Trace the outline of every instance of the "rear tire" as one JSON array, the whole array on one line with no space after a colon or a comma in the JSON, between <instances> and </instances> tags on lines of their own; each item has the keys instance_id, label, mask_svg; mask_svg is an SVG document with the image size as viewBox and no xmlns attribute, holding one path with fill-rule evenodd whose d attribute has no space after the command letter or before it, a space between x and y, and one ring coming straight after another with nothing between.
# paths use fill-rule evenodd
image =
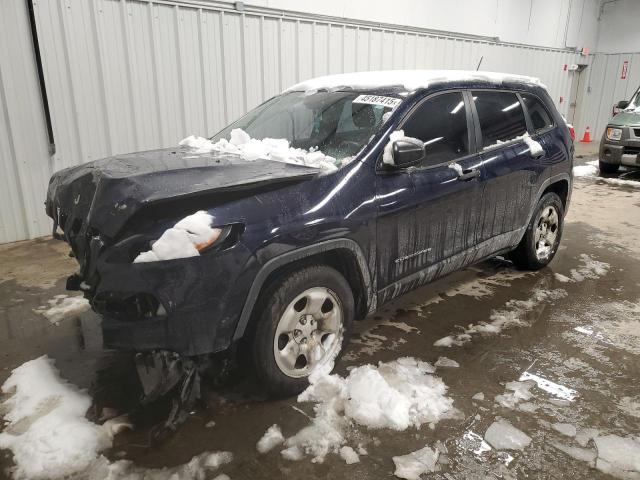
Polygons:
<instances>
[{"instance_id":1,"label":"rear tire","mask_svg":"<svg viewBox=\"0 0 640 480\"><path fill-rule=\"evenodd\" d=\"M613 174L617 173L620 167L620 165L606 163L602 161L599 161L599 167L600 173L607 174Z\"/></svg>"},{"instance_id":2,"label":"rear tire","mask_svg":"<svg viewBox=\"0 0 640 480\"><path fill-rule=\"evenodd\" d=\"M533 270L538 270L549 264L555 255L562 235L564 219L564 208L561 198L555 193L549 192L540 199L523 237L516 249L510 253L509 257L518 269Z\"/></svg>"},{"instance_id":3,"label":"rear tire","mask_svg":"<svg viewBox=\"0 0 640 480\"><path fill-rule=\"evenodd\" d=\"M338 359L348 342L355 311L353 294L348 282L337 270L324 265L312 265L281 274L262 295L254 310L254 327L248 344L253 368L259 381L269 393L275 396L288 396L298 394L308 386L308 376L315 369Z\"/></svg>"}]
</instances>

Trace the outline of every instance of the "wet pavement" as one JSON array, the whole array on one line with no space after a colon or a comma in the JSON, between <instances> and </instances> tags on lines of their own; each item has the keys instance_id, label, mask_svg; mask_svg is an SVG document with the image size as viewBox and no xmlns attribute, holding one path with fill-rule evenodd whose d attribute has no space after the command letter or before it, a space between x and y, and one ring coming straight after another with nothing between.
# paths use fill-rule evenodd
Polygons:
<instances>
[{"instance_id":1,"label":"wet pavement","mask_svg":"<svg viewBox=\"0 0 640 480\"><path fill-rule=\"evenodd\" d=\"M485 262L449 276L402 297L356 325L352 341L335 371L344 377L352 367L410 356L434 363L443 355L459 363L459 368L438 368L436 374L444 380L459 416L402 432L353 426L351 433L367 450L358 463L348 466L339 455L329 454L323 463L312 463L309 457L297 462L282 459L279 448L261 456L254 447L269 425L279 424L286 438L308 424L314 405L290 399L266 400L252 383L234 371L229 377L205 381L204 400L174 437L159 445L151 443L149 422L142 421L136 430L119 434L107 456L112 459L128 458L140 466L152 468L183 464L202 451L231 450L235 459L223 469L233 479L305 478L393 479L393 457L438 444L442 453L437 471L422 478L460 479L475 478L613 478L565 452L571 448L594 452L593 433L640 437L640 187L608 184L590 179L577 179L560 249L552 264L538 273L519 272L500 259ZM102 350L98 317L89 311L55 325L34 310L64 291L64 278L76 268L60 241L40 240L0 246L0 384L24 361L46 354L54 359L64 379L89 390L100 405L124 411L132 406L138 394L129 356ZM533 439L525 449L498 452L480 441L491 424L502 417ZM470 325L516 315L520 323L497 334L475 334L462 346L436 347L434 341L460 333ZM506 384L516 381L531 394L518 399ZM0 452L0 474L11 462L9 452ZM566 291L556 296L539 298L537 291ZM594 270L592 261L603 262L609 266Z\"/></svg>"}]
</instances>

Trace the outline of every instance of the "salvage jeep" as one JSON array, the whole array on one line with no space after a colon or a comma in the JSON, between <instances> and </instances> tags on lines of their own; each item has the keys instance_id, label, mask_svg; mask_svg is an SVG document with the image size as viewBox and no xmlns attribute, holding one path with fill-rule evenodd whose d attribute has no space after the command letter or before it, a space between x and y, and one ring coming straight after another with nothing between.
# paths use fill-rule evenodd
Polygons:
<instances>
[{"instance_id":1,"label":"salvage jeep","mask_svg":"<svg viewBox=\"0 0 640 480\"><path fill-rule=\"evenodd\" d=\"M104 347L139 352L147 372L176 367L224 350L242 352L267 390L279 395L301 392L316 368L330 369L347 343L353 321L365 317L390 300L453 271L494 256L505 255L519 268L537 270L550 263L558 248L571 193L573 146L568 128L543 85L536 79L517 75L451 71L390 71L327 76L303 82L268 100L211 138L187 137L177 147L116 156L69 168L52 175L45 208L54 223L54 236L69 243L80 270L68 279L67 289L82 291L102 320Z\"/></svg>"}]
</instances>

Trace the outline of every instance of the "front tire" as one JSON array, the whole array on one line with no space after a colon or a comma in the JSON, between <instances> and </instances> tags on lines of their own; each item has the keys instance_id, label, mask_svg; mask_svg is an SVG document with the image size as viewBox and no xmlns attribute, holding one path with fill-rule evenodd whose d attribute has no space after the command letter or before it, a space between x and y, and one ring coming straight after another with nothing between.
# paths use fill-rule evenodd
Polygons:
<instances>
[{"instance_id":1,"label":"front tire","mask_svg":"<svg viewBox=\"0 0 640 480\"><path fill-rule=\"evenodd\" d=\"M308 376L316 369L328 365L339 357L348 340L355 311L353 294L347 281L337 270L324 265L312 265L279 276L264 293L256 305L255 326L249 343L253 367L259 381L274 396L286 396L298 394L308 386Z\"/></svg>"},{"instance_id":2,"label":"front tire","mask_svg":"<svg viewBox=\"0 0 640 480\"><path fill-rule=\"evenodd\" d=\"M616 164L611 164L601 161L599 161L599 169L600 173L607 174L613 174L617 173L620 167L620 165Z\"/></svg>"},{"instance_id":3,"label":"front tire","mask_svg":"<svg viewBox=\"0 0 640 480\"><path fill-rule=\"evenodd\" d=\"M509 257L518 269L538 270L548 265L556 254L562 234L564 219L564 206L559 196L555 193L549 192L540 199L525 233L517 248L510 253Z\"/></svg>"}]
</instances>

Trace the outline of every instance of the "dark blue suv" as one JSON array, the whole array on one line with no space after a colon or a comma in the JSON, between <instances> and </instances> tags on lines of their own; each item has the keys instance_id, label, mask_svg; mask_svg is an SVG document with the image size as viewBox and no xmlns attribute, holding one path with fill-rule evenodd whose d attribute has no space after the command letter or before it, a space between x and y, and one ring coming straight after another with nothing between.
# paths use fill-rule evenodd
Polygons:
<instances>
[{"instance_id":1,"label":"dark blue suv","mask_svg":"<svg viewBox=\"0 0 640 480\"><path fill-rule=\"evenodd\" d=\"M150 354L150 369L158 365L157 358L191 359L232 348L248 358L267 389L275 393L295 393L306 387L308 375L318 367L330 368L348 340L351 325L393 298L451 272L496 255L507 255L518 268L540 269L550 262L557 250L571 193L573 147L569 130L543 85L529 77L473 72L399 71L328 76L299 84L264 103L210 139L187 139L181 147L116 156L60 171L50 181L46 212L54 219L54 235L69 243L81 269L67 280L67 289L82 290L101 319L105 347ZM160 253L170 230L176 236L189 241L186 249L171 243Z\"/></svg>"}]
</instances>

